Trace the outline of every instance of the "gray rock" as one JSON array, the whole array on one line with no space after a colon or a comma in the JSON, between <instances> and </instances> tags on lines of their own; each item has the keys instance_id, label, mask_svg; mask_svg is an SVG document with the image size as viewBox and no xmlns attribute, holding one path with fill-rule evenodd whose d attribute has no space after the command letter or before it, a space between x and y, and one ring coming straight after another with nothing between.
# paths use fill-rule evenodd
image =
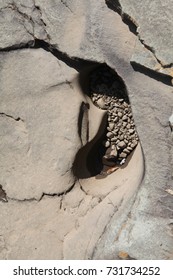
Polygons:
<instances>
[{"instance_id":1,"label":"gray rock","mask_svg":"<svg viewBox=\"0 0 173 280\"><path fill-rule=\"evenodd\" d=\"M78 116L75 111L80 109L82 99L78 97L66 82L66 79L72 79L76 75L76 71L68 68L64 63L60 62L51 54L42 49L32 50L28 49L7 53L0 53L1 66L0 70L1 80L0 89L1 93L0 100L0 119L1 141L0 146L1 156L0 160L1 172L0 171L1 182L8 197L15 199L39 199L43 193L61 193L70 188L74 183L74 177L71 170L76 153L80 145L77 128ZM67 71L65 78L63 71ZM71 128L74 132L71 136ZM22 76L17 74L22 72ZM8 80L8 84L4 81ZM64 97L66 101L64 104Z\"/></svg>"},{"instance_id":2,"label":"gray rock","mask_svg":"<svg viewBox=\"0 0 173 280\"><path fill-rule=\"evenodd\" d=\"M137 141L134 140L131 145L132 149L133 148L137 145Z\"/></svg>"},{"instance_id":3,"label":"gray rock","mask_svg":"<svg viewBox=\"0 0 173 280\"><path fill-rule=\"evenodd\" d=\"M118 154L117 151L116 147L114 147L114 150L113 148L110 154L112 156L116 158Z\"/></svg>"},{"instance_id":4,"label":"gray rock","mask_svg":"<svg viewBox=\"0 0 173 280\"><path fill-rule=\"evenodd\" d=\"M171 65L173 62L173 56L172 51L173 47L172 32L173 27L172 18L173 9L171 4L169 0L164 0L163 2L159 2L159 4L157 0L152 1L152 3L148 0L145 3L133 0L128 1L124 0L119 0L122 10L122 14L125 13L136 26L140 41L144 42L143 45L139 41L134 54L131 60L155 71L166 73L172 77L172 69ZM164 69L164 66L169 66L170 64L170 69ZM146 20L146 13L149 20ZM162 36L164 36L164 40L162 40ZM147 46L147 49L144 47Z\"/></svg>"},{"instance_id":5,"label":"gray rock","mask_svg":"<svg viewBox=\"0 0 173 280\"><path fill-rule=\"evenodd\" d=\"M134 133L134 129L129 129L129 133L132 134Z\"/></svg>"},{"instance_id":6,"label":"gray rock","mask_svg":"<svg viewBox=\"0 0 173 280\"><path fill-rule=\"evenodd\" d=\"M125 153L124 151L118 155L120 156L118 157L122 158L126 158L127 157L127 153Z\"/></svg>"},{"instance_id":7,"label":"gray rock","mask_svg":"<svg viewBox=\"0 0 173 280\"><path fill-rule=\"evenodd\" d=\"M109 138L112 138L114 136L112 132L109 132L105 135Z\"/></svg>"},{"instance_id":8,"label":"gray rock","mask_svg":"<svg viewBox=\"0 0 173 280\"><path fill-rule=\"evenodd\" d=\"M127 115L124 115L122 118L123 121L126 121L128 119Z\"/></svg>"},{"instance_id":9,"label":"gray rock","mask_svg":"<svg viewBox=\"0 0 173 280\"><path fill-rule=\"evenodd\" d=\"M147 76L133 70L129 62L134 51L137 38L122 21L120 16L108 7L104 1L55 1L39 0L31 1L0 1L0 48L9 50L1 53L0 68L1 75L0 120L0 145L1 153L0 166L1 184L7 195L8 203L0 203L0 220L1 224L0 241L0 259L118 259L123 253L135 259L173 259L172 219L172 135L167 121L172 113L173 100L171 87L149 77L151 73L146 69ZM143 175L142 154L136 152L140 146L137 146L127 165L109 176L96 179L88 173L71 190L72 184L76 181L71 170L74 158L81 147L83 137L78 128L79 121L78 117L82 101L85 102L84 93L74 80L73 74L78 75L73 66L81 73L86 60L100 63L104 62L115 70L125 83L132 106L135 121L145 159L145 171ZM160 73L166 71L172 77L172 7L170 1L133 1L119 0L124 12L128 14L138 26L139 39L151 50L151 54L158 62L158 68L152 68L147 59L148 67ZM103 113L91 103L88 115L88 135L90 139L90 145L102 126ZM12 50L33 44L36 38L43 41L36 41L42 50ZM83 153L79 173L84 172L85 153ZM142 61L132 58L133 61L145 66L146 56ZM42 49L47 47L50 51L54 49L54 56ZM61 57L70 67L62 63L56 56ZM115 88L119 87L119 83L114 83Z\"/></svg>"},{"instance_id":10,"label":"gray rock","mask_svg":"<svg viewBox=\"0 0 173 280\"><path fill-rule=\"evenodd\" d=\"M113 122L110 122L109 125L110 129L113 130L115 125Z\"/></svg>"},{"instance_id":11,"label":"gray rock","mask_svg":"<svg viewBox=\"0 0 173 280\"><path fill-rule=\"evenodd\" d=\"M110 142L108 141L106 141L105 146L107 149L110 145Z\"/></svg>"},{"instance_id":12,"label":"gray rock","mask_svg":"<svg viewBox=\"0 0 173 280\"><path fill-rule=\"evenodd\" d=\"M118 114L118 118L119 116L121 118L123 115L119 110Z\"/></svg>"},{"instance_id":13,"label":"gray rock","mask_svg":"<svg viewBox=\"0 0 173 280\"><path fill-rule=\"evenodd\" d=\"M122 141L124 138L123 134L122 136L121 134L119 137L119 141L120 139ZM119 147L120 147L120 146L119 145Z\"/></svg>"},{"instance_id":14,"label":"gray rock","mask_svg":"<svg viewBox=\"0 0 173 280\"><path fill-rule=\"evenodd\" d=\"M119 148L125 148L126 147L126 143L124 141L120 141L118 144Z\"/></svg>"}]
</instances>

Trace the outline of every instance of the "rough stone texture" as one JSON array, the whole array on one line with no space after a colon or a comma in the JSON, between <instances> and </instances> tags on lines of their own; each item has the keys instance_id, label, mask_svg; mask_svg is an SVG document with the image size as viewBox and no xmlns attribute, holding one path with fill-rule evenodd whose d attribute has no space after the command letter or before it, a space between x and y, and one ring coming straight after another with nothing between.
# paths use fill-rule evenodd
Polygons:
<instances>
[{"instance_id":1,"label":"rough stone texture","mask_svg":"<svg viewBox=\"0 0 173 280\"><path fill-rule=\"evenodd\" d=\"M144 5L142 2L133 0L127 1L123 0L119 0L120 5L121 4L123 12L131 17L137 25L139 37L146 45L152 49L157 58L161 63L164 66L171 64L173 61L173 55L172 50L173 46L172 27L173 29L172 16L173 8L169 0L159 1L156 0L152 1L147 0Z\"/></svg>"},{"instance_id":2,"label":"rough stone texture","mask_svg":"<svg viewBox=\"0 0 173 280\"><path fill-rule=\"evenodd\" d=\"M78 114L82 100L74 91L67 81L75 77L76 71L69 68L55 58L52 54L47 52L42 49L14 51L9 53L0 53L1 67L0 71L1 79L0 89L1 93L0 99L0 126L1 136L0 147L1 151L0 166L0 173L1 183L8 194L8 198L19 199L29 199L34 198L39 199L43 193L53 194L54 193L61 193L68 189L73 185L75 180L71 170L72 165L77 151L81 145L77 130Z\"/></svg>"},{"instance_id":3,"label":"rough stone texture","mask_svg":"<svg viewBox=\"0 0 173 280\"><path fill-rule=\"evenodd\" d=\"M171 87L150 75L134 71L130 59L135 52L136 35L132 33L119 15L108 7L104 1L38 1L0 1L0 57L0 184L0 259L117 259L124 254L136 259L173 259L173 244L172 223L173 219L172 148L172 132L169 125L169 118L172 114L173 95ZM138 145L128 163L105 178L90 177L85 162L88 151L100 136L104 127L104 113L100 113L85 95L85 90L80 87L77 79L85 69L85 64L80 59L97 62L104 62L118 73L124 82L129 95L135 123L142 148ZM136 2L119 0L123 12L135 19L139 26L138 30L140 39L152 49L151 54L164 67L172 62L172 40L170 35L172 10L170 1L157 2L158 14L156 8L156 1ZM83 144L78 162L78 179L73 175L73 164L75 156ZM89 108L83 104L89 102ZM159 5L166 5L162 10ZM73 67L79 70L78 74Z\"/></svg>"},{"instance_id":4,"label":"rough stone texture","mask_svg":"<svg viewBox=\"0 0 173 280\"><path fill-rule=\"evenodd\" d=\"M155 0L151 1L147 0L145 4L141 1L129 0L131 1L121 0L108 0L106 1L109 5L111 3L113 7L119 11L124 19L128 20L129 25L133 25L136 26L136 31L138 35L138 41L131 61L155 71L168 75L173 77L173 70L172 66L173 62L173 55L172 51L173 47L173 37L172 33L173 25L172 18L173 8L172 4L169 0L159 1Z\"/></svg>"}]
</instances>

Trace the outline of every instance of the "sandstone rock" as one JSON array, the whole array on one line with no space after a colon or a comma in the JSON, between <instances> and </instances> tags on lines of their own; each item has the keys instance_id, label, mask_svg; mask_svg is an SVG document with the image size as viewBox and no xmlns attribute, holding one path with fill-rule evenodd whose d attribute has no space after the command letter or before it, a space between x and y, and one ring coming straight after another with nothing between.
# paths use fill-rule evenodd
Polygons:
<instances>
[{"instance_id":1,"label":"sandstone rock","mask_svg":"<svg viewBox=\"0 0 173 280\"><path fill-rule=\"evenodd\" d=\"M137 28L138 35L140 39L140 42L138 42L135 54L131 60L144 66L150 68L155 71L162 72L166 71L168 75L172 76L172 69L171 65L173 61L173 57L172 50L173 46L172 35L171 37L173 27L172 20L172 15L173 9L171 5L169 0L164 0L164 2L159 4L157 0L152 1L152 3L148 0L144 4L141 2L136 2L135 0L127 1L123 0L119 0L120 6L121 4L122 14L125 13ZM146 12L150 20L146 20L145 16ZM139 52L139 46L143 41L143 44ZM165 65L169 66L170 65L169 69L164 69ZM161 39L164 33L164 40ZM145 49L145 45L150 52ZM114 1L107 1L112 2L114 5ZM142 47L144 49L145 50L141 51ZM165 14L165 10L167 11Z\"/></svg>"},{"instance_id":2,"label":"sandstone rock","mask_svg":"<svg viewBox=\"0 0 173 280\"><path fill-rule=\"evenodd\" d=\"M145 75L132 69L130 63L137 39L122 20L121 17L107 6L104 1L56 1L37 0L31 1L0 1L0 38L1 58L0 68L1 74L0 120L1 124L0 142L1 156L0 174L2 189L7 192L8 203L0 202L0 255L1 259L115 259L131 256L136 259L173 259L173 244L171 219L172 215L172 191L166 191L172 184L172 137L168 121L169 117L172 113L172 88L165 83L161 83L159 76L156 80L147 70ZM75 179L71 171L74 159L82 144L81 133L79 115L82 102L87 102L83 91L75 83L72 76L83 73L85 64L89 65L91 61L98 63L104 62L117 72L124 82L128 92L145 160L145 175L140 144L130 156L128 164L108 176L96 178L88 172L84 172L84 163L87 149L101 136L105 127L98 108L93 109L90 103L88 130L88 142L84 149L78 174L85 176L71 189ZM119 0L123 12L129 15L131 20L139 26L138 31L140 40L145 44L161 66L153 68L149 62L147 67L159 72L168 70L168 75L172 76L172 7L170 1L129 1ZM135 63L146 65L147 55L141 62L140 58L132 58ZM29 49L36 39L35 49L39 47L43 50ZM118 88L120 84L115 82L112 87ZM30 47L26 50L18 50L26 46ZM62 63L59 59L63 59L67 64ZM128 145L127 150L133 150Z\"/></svg>"},{"instance_id":3,"label":"sandstone rock","mask_svg":"<svg viewBox=\"0 0 173 280\"><path fill-rule=\"evenodd\" d=\"M75 94L66 81L66 79L72 79L76 75L76 71L68 68L62 62L58 62L53 55L41 49L35 50L28 49L9 53L1 53L1 67L0 72L2 81L0 87L1 92L0 113L1 140L0 147L1 152L0 165L0 170L1 183L8 197L15 199L39 199L43 193L61 193L70 188L74 183L74 177L71 170L75 156L80 144L77 128L78 118L76 111L79 111L82 100L80 96ZM4 86L5 80L9 80L7 85ZM65 78L63 71L67 71ZM71 130L73 126L73 135L71 135ZM22 72L22 76L17 74Z\"/></svg>"}]
</instances>

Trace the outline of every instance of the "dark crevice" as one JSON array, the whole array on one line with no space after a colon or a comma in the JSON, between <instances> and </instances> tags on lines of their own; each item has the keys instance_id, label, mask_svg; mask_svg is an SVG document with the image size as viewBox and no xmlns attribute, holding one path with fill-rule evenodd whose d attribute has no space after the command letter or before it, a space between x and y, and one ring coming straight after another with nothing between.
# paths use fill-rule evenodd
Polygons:
<instances>
[{"instance_id":1,"label":"dark crevice","mask_svg":"<svg viewBox=\"0 0 173 280\"><path fill-rule=\"evenodd\" d=\"M35 198L23 199L18 199L10 197L7 196L9 201L14 201L19 203L32 202L37 202L39 201Z\"/></svg>"},{"instance_id":2,"label":"dark crevice","mask_svg":"<svg viewBox=\"0 0 173 280\"><path fill-rule=\"evenodd\" d=\"M65 0L60 0L63 5L73 14L73 12L69 6L67 4Z\"/></svg>"},{"instance_id":3,"label":"dark crevice","mask_svg":"<svg viewBox=\"0 0 173 280\"><path fill-rule=\"evenodd\" d=\"M80 58L74 57L70 57L65 53L58 50L56 46L46 42L46 41L38 39L33 40L29 41L26 43L17 44L6 48L1 48L0 51L3 52L7 52L14 51L22 49L37 49L41 48L48 52L52 53L56 58L62 61L67 65L72 68L73 68L79 72L80 71L88 67L95 66L97 62L93 61L85 60Z\"/></svg>"},{"instance_id":4,"label":"dark crevice","mask_svg":"<svg viewBox=\"0 0 173 280\"><path fill-rule=\"evenodd\" d=\"M4 190L2 185L0 183L0 201L4 202L8 202L7 196L5 190Z\"/></svg>"},{"instance_id":5,"label":"dark crevice","mask_svg":"<svg viewBox=\"0 0 173 280\"><path fill-rule=\"evenodd\" d=\"M173 63L169 63L171 64L163 65L161 66L165 69L173 67Z\"/></svg>"},{"instance_id":6,"label":"dark crevice","mask_svg":"<svg viewBox=\"0 0 173 280\"><path fill-rule=\"evenodd\" d=\"M123 21L128 27L130 31L136 35L138 34L137 31L137 27L138 27L136 23L131 19L129 15L128 15L122 11L122 8L118 0L113 0L115 1L109 0L107 0L105 1L108 7L109 8L114 11L118 13L121 17Z\"/></svg>"},{"instance_id":7,"label":"dark crevice","mask_svg":"<svg viewBox=\"0 0 173 280\"><path fill-rule=\"evenodd\" d=\"M170 68L173 66L173 62L168 65L164 65L161 60L159 60L155 53L155 50L151 47L145 43L145 42L140 36L139 32L137 31L138 25L135 21L135 20L130 17L131 16L123 12L121 5L118 0L107 0L105 1L108 7L109 8L118 13L121 17L123 22L128 26L130 31L138 37L138 39L143 46L149 51L150 51L152 56L155 58L162 68L167 69L165 68ZM172 83L170 82L172 78L170 76L163 73L160 73L154 70L148 68L142 65L138 66L136 65L140 65L135 62L131 62L131 63L134 67L134 70L143 73L148 76L152 78L162 82L168 85L172 85Z\"/></svg>"},{"instance_id":8,"label":"dark crevice","mask_svg":"<svg viewBox=\"0 0 173 280\"><path fill-rule=\"evenodd\" d=\"M31 48L34 47L35 41L33 40L35 39L31 40L26 43L22 43L13 45L9 47L4 48L0 48L0 52L7 52L14 51L18 50Z\"/></svg>"},{"instance_id":9,"label":"dark crevice","mask_svg":"<svg viewBox=\"0 0 173 280\"><path fill-rule=\"evenodd\" d=\"M60 197L67 194L68 193L74 188L76 181L76 179L74 183L69 189L68 189L60 193L53 193L51 194L45 193L44 192L39 200L40 202L43 198L44 197L46 196L51 197Z\"/></svg>"},{"instance_id":10,"label":"dark crevice","mask_svg":"<svg viewBox=\"0 0 173 280\"><path fill-rule=\"evenodd\" d=\"M72 190L75 185L76 181L75 182L69 189L68 189L63 192L59 193L53 193L51 194L43 193L41 197L39 198L41 199L32 198L26 199L28 198L22 199L18 199L7 196L5 192L2 187L2 185L0 185L0 200L4 202L13 201L21 203L28 202L38 202L42 200L44 196L45 198L46 196L51 197L60 197L67 194L68 193Z\"/></svg>"},{"instance_id":11,"label":"dark crevice","mask_svg":"<svg viewBox=\"0 0 173 280\"><path fill-rule=\"evenodd\" d=\"M34 1L34 8L39 12L40 16L40 21L44 27L44 30L46 34L47 38L47 39L49 42L51 38L50 37L50 36L47 31L46 28L47 25L45 21L43 20L42 11L40 7L41 6L39 6L35 4L35 0Z\"/></svg>"},{"instance_id":12,"label":"dark crevice","mask_svg":"<svg viewBox=\"0 0 173 280\"><path fill-rule=\"evenodd\" d=\"M151 47L145 43L145 41L141 39L139 33L138 36L139 40L144 47L149 51L151 52L151 53L160 65L161 67L165 68L165 67L162 63L157 57L155 54L155 50Z\"/></svg>"},{"instance_id":13,"label":"dark crevice","mask_svg":"<svg viewBox=\"0 0 173 280\"><path fill-rule=\"evenodd\" d=\"M15 121L20 121L24 122L20 117L16 118L15 118L12 116L4 113L0 113L0 116L10 118L14 120Z\"/></svg>"},{"instance_id":14,"label":"dark crevice","mask_svg":"<svg viewBox=\"0 0 173 280\"><path fill-rule=\"evenodd\" d=\"M165 69L170 68L173 66L173 63L167 64L168 65L163 64L161 60L159 60L155 53L155 51L151 46L147 45L143 39L141 39L139 33L138 36L139 40L144 47L149 51L151 52L154 57L160 65L161 67Z\"/></svg>"},{"instance_id":15,"label":"dark crevice","mask_svg":"<svg viewBox=\"0 0 173 280\"><path fill-rule=\"evenodd\" d=\"M163 73L159 73L155 71L145 67L146 66L143 66L135 62L131 62L131 64L134 70L143 74L149 77L165 84L169 86L172 86L172 77L170 77L170 76Z\"/></svg>"},{"instance_id":16,"label":"dark crevice","mask_svg":"<svg viewBox=\"0 0 173 280\"><path fill-rule=\"evenodd\" d=\"M70 57L65 53L60 51L53 45L46 42L42 40L36 39L33 48L38 49L36 48L41 48L45 50L46 51L51 52L54 56L68 65L68 66L73 68L79 72L80 71L88 66L94 65L96 62L89 61L82 59L74 57Z\"/></svg>"}]
</instances>

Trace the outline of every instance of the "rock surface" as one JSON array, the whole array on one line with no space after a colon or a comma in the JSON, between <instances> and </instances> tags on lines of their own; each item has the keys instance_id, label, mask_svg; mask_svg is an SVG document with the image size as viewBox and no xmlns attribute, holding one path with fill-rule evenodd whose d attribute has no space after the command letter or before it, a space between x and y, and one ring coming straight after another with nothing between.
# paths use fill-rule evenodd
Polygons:
<instances>
[{"instance_id":1,"label":"rock surface","mask_svg":"<svg viewBox=\"0 0 173 280\"><path fill-rule=\"evenodd\" d=\"M172 27L172 13L170 1L148 1L142 2L118 0L122 17L107 6L108 2L117 7L117 1L71 1L11 1L0 0L0 152L0 259L119 259L123 256L136 259L173 259L172 215L173 211L172 154L172 135L169 119L172 114L173 95L171 86L148 72L144 74L134 70L131 64L132 61L156 72L160 71L160 67L171 72L172 58L172 45L170 31ZM88 76L95 62L94 66L107 65L119 76L128 94L139 143L132 143L129 158L123 165L115 168L105 177L98 173L92 177L88 167L99 166L100 160L97 148L104 134L116 129L119 119L122 118L122 125L127 121L125 109L106 125L106 110L101 110L93 105L88 95L87 85ZM138 38L121 19L126 13L138 28ZM125 139L118 139L124 148L123 153L127 152ZM109 134L106 144L109 149L113 134ZM115 143L113 147L114 155L119 146ZM147 51L140 51L142 42ZM128 126L129 136L133 133ZM135 44L138 49L138 56L135 48ZM115 100L119 107L119 101Z\"/></svg>"},{"instance_id":2,"label":"rock surface","mask_svg":"<svg viewBox=\"0 0 173 280\"><path fill-rule=\"evenodd\" d=\"M80 141L77 130L78 114L82 100L74 91L67 82L75 76L76 71L68 68L63 63L58 61L52 54L47 52L42 49L29 49L0 54L1 64L0 75L2 80L0 87L1 94L0 99L0 126L1 136L0 147L1 151L0 166L0 173L1 183L10 198L23 200L24 199L40 199L43 193L52 194L61 193L71 188L75 181L74 177L71 170L76 153L80 146Z\"/></svg>"},{"instance_id":3,"label":"rock surface","mask_svg":"<svg viewBox=\"0 0 173 280\"><path fill-rule=\"evenodd\" d=\"M173 7L171 4L170 0L159 1L155 0L151 2L150 0L145 1L145 5L142 1L129 0L131 1L121 0L107 0L106 2L112 6L116 10L121 14L122 18L126 20L131 27L135 25L138 37L137 43L131 61L157 72L173 77L173 69L172 65L173 61L173 55L172 51L173 47L173 37L172 33L173 25L172 19Z\"/></svg>"}]
</instances>

